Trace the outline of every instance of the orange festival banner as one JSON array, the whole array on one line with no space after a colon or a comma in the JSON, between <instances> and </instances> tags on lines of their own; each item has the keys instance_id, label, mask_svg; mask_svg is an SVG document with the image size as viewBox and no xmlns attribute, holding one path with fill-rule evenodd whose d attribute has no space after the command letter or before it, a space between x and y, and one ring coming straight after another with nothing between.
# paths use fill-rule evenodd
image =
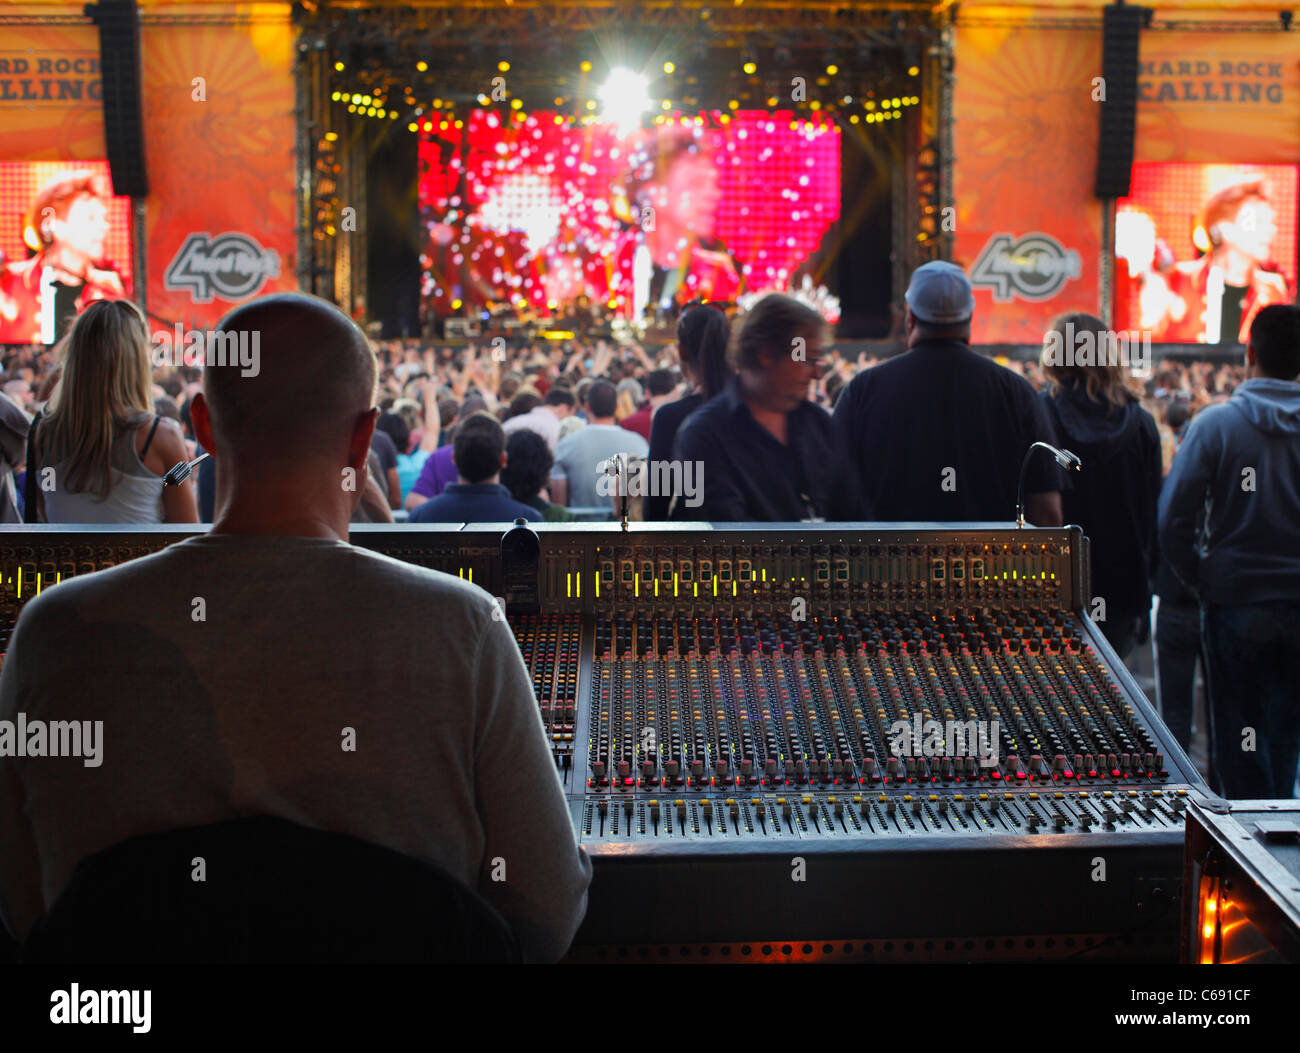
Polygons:
<instances>
[{"instance_id":1,"label":"orange festival banner","mask_svg":"<svg viewBox=\"0 0 1300 1053\"><path fill-rule=\"evenodd\" d=\"M204 328L213 325L233 304L267 292L296 288L294 31L283 5L260 5L269 13L250 25L144 25L142 29L143 92L150 191L148 206L148 309L160 319Z\"/></svg>"},{"instance_id":2,"label":"orange festival banner","mask_svg":"<svg viewBox=\"0 0 1300 1053\"><path fill-rule=\"evenodd\" d=\"M966 268L975 290L974 341L990 343L1032 343L1040 341L1052 318L1069 310L1099 312L1102 205L1093 195L1098 136L1098 113L1090 94L1101 67L1101 32L978 26L958 28L956 43L956 86L954 94L954 261Z\"/></svg>"}]
</instances>

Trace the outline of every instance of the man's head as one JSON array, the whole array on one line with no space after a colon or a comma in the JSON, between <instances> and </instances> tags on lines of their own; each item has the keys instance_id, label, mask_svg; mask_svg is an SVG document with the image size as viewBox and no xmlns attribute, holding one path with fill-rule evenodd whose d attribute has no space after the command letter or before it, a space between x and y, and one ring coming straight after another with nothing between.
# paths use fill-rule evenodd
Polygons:
<instances>
[{"instance_id":1,"label":"man's head","mask_svg":"<svg viewBox=\"0 0 1300 1053\"><path fill-rule=\"evenodd\" d=\"M453 445L453 460L460 478L464 483L475 484L495 481L506 462L506 439L504 430L496 419L486 412L480 412L469 417L458 425Z\"/></svg>"},{"instance_id":2,"label":"man's head","mask_svg":"<svg viewBox=\"0 0 1300 1053\"><path fill-rule=\"evenodd\" d=\"M519 429L510 435L506 446L507 461L500 474L500 481L517 501L527 503L536 498L548 480L553 462L553 457L545 439L535 432L528 429Z\"/></svg>"},{"instance_id":3,"label":"man's head","mask_svg":"<svg viewBox=\"0 0 1300 1053\"><path fill-rule=\"evenodd\" d=\"M507 419L528 414L538 406L542 405L543 401L542 397L533 387L525 387L520 389L510 401L508 410Z\"/></svg>"},{"instance_id":4,"label":"man's head","mask_svg":"<svg viewBox=\"0 0 1300 1053\"><path fill-rule=\"evenodd\" d=\"M557 418L562 420L574 412L575 406L575 399L572 391L562 386L554 386L549 389L545 399L545 404Z\"/></svg>"},{"instance_id":5,"label":"man's head","mask_svg":"<svg viewBox=\"0 0 1300 1053\"><path fill-rule=\"evenodd\" d=\"M654 369L646 377L646 388L652 400L661 400L671 395L677 386L672 372L667 369Z\"/></svg>"},{"instance_id":6,"label":"man's head","mask_svg":"<svg viewBox=\"0 0 1300 1053\"><path fill-rule=\"evenodd\" d=\"M908 308L906 327L909 345L928 339L969 340L974 304L973 292L969 280L961 268L944 261L932 261L917 268L913 273L905 297Z\"/></svg>"},{"instance_id":7,"label":"man's head","mask_svg":"<svg viewBox=\"0 0 1300 1053\"><path fill-rule=\"evenodd\" d=\"M104 177L85 171L77 171L60 176L43 188L34 201L30 213L29 228L42 248L71 252L91 262L99 260L104 256L108 225L108 204L111 194Z\"/></svg>"},{"instance_id":8,"label":"man's head","mask_svg":"<svg viewBox=\"0 0 1300 1053\"><path fill-rule=\"evenodd\" d=\"M1264 307L1257 315L1251 326L1247 354L1248 373L1252 376L1295 381L1300 375L1300 307L1279 304Z\"/></svg>"},{"instance_id":9,"label":"man's head","mask_svg":"<svg viewBox=\"0 0 1300 1053\"><path fill-rule=\"evenodd\" d=\"M1271 246L1276 230L1274 210L1268 199L1267 184L1263 178L1253 178L1225 187L1210 197L1203 208L1192 239L1202 251L1224 247L1234 249L1260 263L1267 261L1271 254Z\"/></svg>"},{"instance_id":10,"label":"man's head","mask_svg":"<svg viewBox=\"0 0 1300 1053\"><path fill-rule=\"evenodd\" d=\"M586 402L590 423L612 421L616 412L617 402L617 390L614 385L606 381L596 381L587 389Z\"/></svg>"},{"instance_id":11,"label":"man's head","mask_svg":"<svg viewBox=\"0 0 1300 1053\"><path fill-rule=\"evenodd\" d=\"M742 319L734 330L730 353L733 366L742 373L747 396L768 411L790 413L807 398L810 384L820 375L826 328L825 320L815 310L788 296L774 293L764 296Z\"/></svg>"},{"instance_id":12,"label":"man's head","mask_svg":"<svg viewBox=\"0 0 1300 1053\"><path fill-rule=\"evenodd\" d=\"M209 365L203 372L203 394L196 397L193 412L196 435L206 449L215 451L219 462L237 473L259 479L282 476L307 477L353 469L353 478L362 478L375 418L377 363L368 341L354 322L328 301L302 293L280 293L255 299L230 311L217 326L224 334L247 334L248 345L259 348L259 369L253 375L235 365ZM354 503L361 493L357 484Z\"/></svg>"}]
</instances>

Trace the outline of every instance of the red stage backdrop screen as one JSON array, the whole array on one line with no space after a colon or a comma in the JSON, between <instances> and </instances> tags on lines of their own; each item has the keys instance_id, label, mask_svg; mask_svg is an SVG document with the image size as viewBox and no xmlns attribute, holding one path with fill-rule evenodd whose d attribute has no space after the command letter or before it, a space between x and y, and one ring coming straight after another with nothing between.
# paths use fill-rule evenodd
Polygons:
<instances>
[{"instance_id":1,"label":"red stage backdrop screen","mask_svg":"<svg viewBox=\"0 0 1300 1053\"><path fill-rule=\"evenodd\" d=\"M440 316L466 307L505 303L542 312L559 309L584 296L623 316L639 312L640 307L696 299L731 301L740 293L787 287L810 270L809 258L822 253L840 213L840 132L828 122L794 121L791 114L751 111L682 118L623 135L610 123L580 124L550 112L504 115L494 111L474 111L462 123L434 119L421 125L420 196L424 304Z\"/></svg>"},{"instance_id":2,"label":"red stage backdrop screen","mask_svg":"<svg viewBox=\"0 0 1300 1053\"><path fill-rule=\"evenodd\" d=\"M1118 202L1115 235L1116 257L1115 328L1148 335L1155 342L1247 343L1250 322L1264 305L1293 302L1296 286L1298 165L1140 163L1133 166L1131 196Z\"/></svg>"},{"instance_id":3,"label":"red stage backdrop screen","mask_svg":"<svg viewBox=\"0 0 1300 1053\"><path fill-rule=\"evenodd\" d=\"M130 199L113 196L107 161L60 162L34 161L29 162L0 162L0 343L49 343L66 330L67 320L90 300L131 296Z\"/></svg>"}]
</instances>

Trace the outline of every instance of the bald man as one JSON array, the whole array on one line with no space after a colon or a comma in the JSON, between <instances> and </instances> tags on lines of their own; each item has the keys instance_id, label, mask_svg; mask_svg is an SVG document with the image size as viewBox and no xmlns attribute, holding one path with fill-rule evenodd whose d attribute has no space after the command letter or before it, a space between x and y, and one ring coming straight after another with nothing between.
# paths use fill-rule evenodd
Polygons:
<instances>
[{"instance_id":1,"label":"bald man","mask_svg":"<svg viewBox=\"0 0 1300 1053\"><path fill-rule=\"evenodd\" d=\"M0 916L20 941L64 889L78 861L131 837L262 813L368 840L439 865L485 897L511 923L526 958L546 961L563 955L584 913L591 863L577 844L523 660L491 597L470 583L349 545L348 522L361 494L375 419L376 361L357 325L327 302L299 294L277 294L234 309L220 324L223 332L247 334L261 361L208 366L191 410L196 437L218 462L216 516L211 532L140 559L45 590L22 611L0 678L0 719L103 721L96 759L0 756Z\"/></svg>"}]
</instances>

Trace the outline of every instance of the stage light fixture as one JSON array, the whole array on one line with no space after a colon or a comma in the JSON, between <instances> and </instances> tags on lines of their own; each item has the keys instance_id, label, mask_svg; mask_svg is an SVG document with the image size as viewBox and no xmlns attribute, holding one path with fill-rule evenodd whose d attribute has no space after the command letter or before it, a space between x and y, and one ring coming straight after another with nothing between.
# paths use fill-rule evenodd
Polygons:
<instances>
[{"instance_id":1,"label":"stage light fixture","mask_svg":"<svg viewBox=\"0 0 1300 1053\"><path fill-rule=\"evenodd\" d=\"M750 76L756 73L757 67L753 61L748 61L743 64L743 71Z\"/></svg>"},{"instance_id":2,"label":"stage light fixture","mask_svg":"<svg viewBox=\"0 0 1300 1053\"><path fill-rule=\"evenodd\" d=\"M429 69L428 64L425 60L419 60L416 65L417 71L421 72L425 72Z\"/></svg>"},{"instance_id":3,"label":"stage light fixture","mask_svg":"<svg viewBox=\"0 0 1300 1053\"><path fill-rule=\"evenodd\" d=\"M668 61L663 64L663 70L665 74L672 74L675 70L675 63Z\"/></svg>"},{"instance_id":4,"label":"stage light fixture","mask_svg":"<svg viewBox=\"0 0 1300 1053\"><path fill-rule=\"evenodd\" d=\"M511 66L509 62L505 60L498 61L497 67L500 72L507 72L510 70Z\"/></svg>"},{"instance_id":5,"label":"stage light fixture","mask_svg":"<svg viewBox=\"0 0 1300 1053\"><path fill-rule=\"evenodd\" d=\"M648 91L648 81L646 77L624 67L615 67L597 93L603 105L602 118L612 123L622 132L628 132L638 125L642 116L651 106ZM590 103L588 109L595 107Z\"/></svg>"},{"instance_id":6,"label":"stage light fixture","mask_svg":"<svg viewBox=\"0 0 1300 1053\"><path fill-rule=\"evenodd\" d=\"M832 76L838 75L839 67L833 63L826 66L826 71L827 75Z\"/></svg>"}]
</instances>

